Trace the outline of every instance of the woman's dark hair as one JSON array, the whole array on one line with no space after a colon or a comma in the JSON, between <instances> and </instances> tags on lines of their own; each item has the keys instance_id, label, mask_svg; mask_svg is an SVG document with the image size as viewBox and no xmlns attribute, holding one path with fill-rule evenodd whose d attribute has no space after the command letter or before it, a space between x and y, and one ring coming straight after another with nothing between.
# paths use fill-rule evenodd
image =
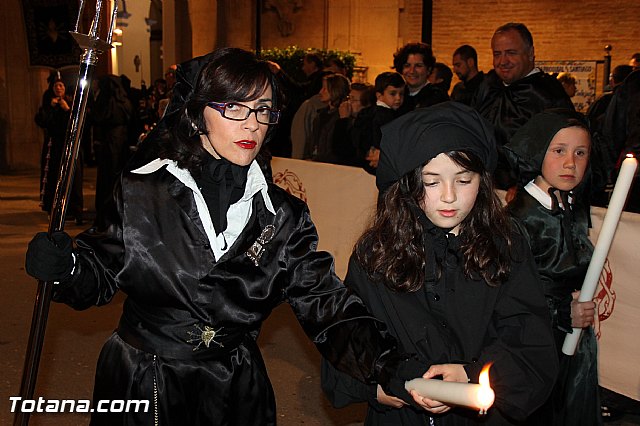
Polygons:
<instances>
[{"instance_id":1,"label":"woman's dark hair","mask_svg":"<svg viewBox=\"0 0 640 426\"><path fill-rule=\"evenodd\" d=\"M350 91L350 83L348 79L343 75L333 73L322 78L326 83L330 99L330 105L335 108L339 107L339 105L347 99L349 95Z\"/></svg>"},{"instance_id":2,"label":"woman's dark hair","mask_svg":"<svg viewBox=\"0 0 640 426\"><path fill-rule=\"evenodd\" d=\"M396 292L411 292L420 289L424 285L426 263L438 260L426 258L423 240L424 230L414 211L421 205L424 195L424 186L422 178L422 169L427 162L407 174L389 188L383 196L371 224L357 242L354 251L356 258L372 279L382 279L387 287ZM468 151L453 151L445 153L452 161L469 171L480 173L480 183L477 198L470 213L461 224L459 235L465 276L473 280L483 279L488 285L497 286L506 279L510 271L511 223L495 192L491 174L485 170L479 158Z\"/></svg>"},{"instance_id":3,"label":"woman's dark hair","mask_svg":"<svg viewBox=\"0 0 640 426\"><path fill-rule=\"evenodd\" d=\"M215 51L202 67L193 83L193 89L181 106L172 105L172 113L166 119L166 133L161 138L161 157L175 160L179 167L188 169L192 172L199 173L202 163L210 154L202 147L200 136L207 133L204 111L208 102L244 102L256 99L268 87L272 87L273 108L278 109L281 101L281 94L275 76L271 71L267 62L257 59L253 53L237 48L223 48ZM271 124L263 143L267 143L274 133L275 126ZM172 102L176 99L175 95Z\"/></svg>"},{"instance_id":4,"label":"woman's dark hair","mask_svg":"<svg viewBox=\"0 0 640 426\"><path fill-rule=\"evenodd\" d=\"M394 53L393 68L398 72L402 74L404 65L408 60L409 55L414 54L418 54L422 55L424 64L430 71L435 64L436 60L430 45L422 42L414 42L412 43L408 43L401 47Z\"/></svg>"}]
</instances>

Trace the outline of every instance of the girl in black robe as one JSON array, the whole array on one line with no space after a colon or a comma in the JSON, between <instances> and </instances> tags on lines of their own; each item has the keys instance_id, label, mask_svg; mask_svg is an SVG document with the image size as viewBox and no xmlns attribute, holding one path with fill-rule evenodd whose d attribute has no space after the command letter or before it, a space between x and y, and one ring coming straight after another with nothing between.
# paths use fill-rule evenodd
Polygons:
<instances>
[{"instance_id":1,"label":"girl in black robe","mask_svg":"<svg viewBox=\"0 0 640 426\"><path fill-rule=\"evenodd\" d=\"M586 426L602 424L598 385L597 360L597 341L592 327L595 313L595 302L578 302L577 298L593 253L593 247L588 237L589 210L582 184L587 173L591 143L586 121L580 113L563 109L551 109L535 116L515 133L510 143L505 146L506 155L519 176L517 194L507 207L531 247L547 301L560 362L561 373L550 399L529 421L530 425ZM576 354L572 356L562 354L561 349L565 336L575 328L584 328Z\"/></svg>"},{"instance_id":2,"label":"girl in black robe","mask_svg":"<svg viewBox=\"0 0 640 426\"><path fill-rule=\"evenodd\" d=\"M491 175L497 160L493 128L476 112L463 104L448 102L409 113L384 127L377 181L382 196L374 220L358 241L351 258L345 284L360 296L374 315L386 323L404 351L417 354L431 365L425 378L442 376L443 380L478 383L480 369L490 363L490 381L496 395L496 402L485 417L468 408L446 406L443 402L423 399L419 407L407 406L401 401L387 396L381 388L356 381L323 363L323 388L336 407L362 401L370 402L365 425L427 425L513 424L523 420L546 400L555 379L558 365L546 306L531 254L523 237L513 232L510 221L495 195Z\"/></svg>"},{"instance_id":3,"label":"girl in black robe","mask_svg":"<svg viewBox=\"0 0 640 426\"><path fill-rule=\"evenodd\" d=\"M81 233L73 244L68 234L54 233L52 243L43 232L34 238L27 253L26 269L32 276L55 282L53 299L79 309L109 303L119 289L127 294L118 328L104 345L98 362L94 392L94 408L102 400L137 401L139 409L113 413L96 410L92 415L91 425L274 425L276 421L275 396L256 342L262 323L279 303L289 302L304 330L324 356L340 369L368 383L379 383L389 392L412 402L403 386L404 380L424 373L427 368L412 357L398 354L394 340L335 275L331 255L317 251L318 236L306 204L268 181L256 158L263 143L270 137L279 118L278 84L267 63L242 49L225 48L178 66L172 100L161 122L142 144L118 180L112 203L105 217L106 226Z\"/></svg>"}]
</instances>

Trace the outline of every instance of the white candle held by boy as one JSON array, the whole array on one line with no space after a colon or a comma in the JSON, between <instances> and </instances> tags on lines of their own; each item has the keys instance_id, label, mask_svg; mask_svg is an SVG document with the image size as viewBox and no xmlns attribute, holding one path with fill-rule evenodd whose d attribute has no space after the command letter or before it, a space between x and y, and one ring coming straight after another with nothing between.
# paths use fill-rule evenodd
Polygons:
<instances>
[{"instance_id":1,"label":"white candle held by boy","mask_svg":"<svg viewBox=\"0 0 640 426\"><path fill-rule=\"evenodd\" d=\"M592 300L594 296L602 269L608 253L629 191L639 162L629 153L623 162L606 212L598 239L594 249L593 255L585 277L578 301L583 302ZM562 348L562 352L567 355L574 355L582 332L582 328L573 328L572 333L566 335Z\"/></svg>"}]
</instances>

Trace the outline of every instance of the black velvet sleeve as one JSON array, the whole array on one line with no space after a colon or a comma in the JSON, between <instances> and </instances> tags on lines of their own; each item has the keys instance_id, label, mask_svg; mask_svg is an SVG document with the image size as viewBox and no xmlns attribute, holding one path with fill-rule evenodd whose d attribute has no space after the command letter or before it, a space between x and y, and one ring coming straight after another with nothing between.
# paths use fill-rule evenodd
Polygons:
<instances>
[{"instance_id":1,"label":"black velvet sleeve","mask_svg":"<svg viewBox=\"0 0 640 426\"><path fill-rule=\"evenodd\" d=\"M367 385L381 384L389 393L411 401L403 386L405 380L422 375L428 367L420 363L410 355L401 354L397 349L396 339L386 330L386 325L371 315L359 297L344 285L335 274L333 259L328 253L315 250L317 245L317 233L306 208L296 231L291 237L288 252L290 285L286 288L286 297L307 335L312 339L324 358L338 370Z\"/></svg>"},{"instance_id":2,"label":"black velvet sleeve","mask_svg":"<svg viewBox=\"0 0 640 426\"><path fill-rule=\"evenodd\" d=\"M395 348L395 341L384 331L384 326L369 314L359 298L345 287L334 272L334 261L329 253L317 250L318 238L315 227L306 208L296 229L289 239L287 258L290 284L286 289L286 297L307 335L311 338L325 358L340 370L348 373L361 381L373 381L376 374L376 364L379 357Z\"/></svg>"}]
</instances>

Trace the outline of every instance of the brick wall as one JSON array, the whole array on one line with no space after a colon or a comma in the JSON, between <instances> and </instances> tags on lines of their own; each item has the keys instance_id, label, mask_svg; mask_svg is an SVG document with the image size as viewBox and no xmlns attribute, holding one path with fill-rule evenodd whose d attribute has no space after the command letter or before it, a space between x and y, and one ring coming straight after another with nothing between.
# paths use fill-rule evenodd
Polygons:
<instances>
[{"instance_id":1,"label":"brick wall","mask_svg":"<svg viewBox=\"0 0 640 426\"><path fill-rule=\"evenodd\" d=\"M400 22L398 48L399 47L408 42L419 41L421 40L422 20L422 0L405 0L400 11Z\"/></svg>"}]
</instances>

